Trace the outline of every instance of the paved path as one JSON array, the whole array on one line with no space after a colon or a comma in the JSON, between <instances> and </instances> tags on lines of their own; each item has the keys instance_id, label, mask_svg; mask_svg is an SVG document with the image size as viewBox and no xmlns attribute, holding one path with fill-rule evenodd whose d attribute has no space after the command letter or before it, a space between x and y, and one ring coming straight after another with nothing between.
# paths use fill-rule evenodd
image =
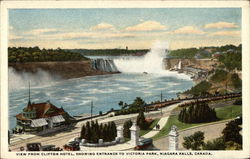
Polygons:
<instances>
[{"instance_id":1,"label":"paved path","mask_svg":"<svg viewBox=\"0 0 250 159\"><path fill-rule=\"evenodd\" d=\"M157 129L156 126L153 128L154 129L141 137L145 138L151 138L157 134L158 132L159 134L159 132L164 126L167 122L169 117L170 116L165 116L167 117L162 117L157 124L159 124L160 128L161 129Z\"/></svg>"},{"instance_id":2,"label":"paved path","mask_svg":"<svg viewBox=\"0 0 250 159\"><path fill-rule=\"evenodd\" d=\"M222 131L225 127L229 120L225 121L219 122L218 123L208 124L200 126L192 127L194 128L189 128L184 130L180 130L179 133L179 150L185 150L182 145L183 141L184 143L183 137L191 135L197 131L201 131L204 132L205 141L214 139L218 137L222 136ZM168 136L166 136L162 138L155 141L153 141L154 148L153 149L166 151L167 149L168 151L168 146L169 140Z\"/></svg>"}]
</instances>

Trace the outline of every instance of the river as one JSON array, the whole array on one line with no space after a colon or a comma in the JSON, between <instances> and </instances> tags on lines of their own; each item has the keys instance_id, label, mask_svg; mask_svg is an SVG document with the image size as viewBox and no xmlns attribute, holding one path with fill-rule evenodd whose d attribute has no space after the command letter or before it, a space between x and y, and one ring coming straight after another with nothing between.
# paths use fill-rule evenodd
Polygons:
<instances>
[{"instance_id":1,"label":"river","mask_svg":"<svg viewBox=\"0 0 250 159\"><path fill-rule=\"evenodd\" d=\"M160 100L160 94L163 93L163 100L168 99L175 98L177 93L191 88L194 84L190 77L186 75L168 71L162 67L163 56L151 55L156 52L151 50L152 51L143 57L115 57L112 59L114 64L121 73L117 74L102 75L85 77L66 80L53 80L53 78L45 78L47 81L42 80L46 74L42 74L36 78L31 78L30 84L31 86L31 101L36 103L49 101L58 107L62 107L71 115L89 114L90 112L91 101L93 101L93 113L97 115L100 111L104 112L108 111L112 108L117 110L119 107L119 100L131 104L136 97L140 97L148 103L153 101ZM11 90L9 92L9 129L15 127L16 123L15 115L21 112L28 102L28 79L22 79L23 75L18 80L26 80L27 84ZM9 73L9 79L14 78L14 75ZM156 50L157 53L162 51Z\"/></svg>"}]
</instances>

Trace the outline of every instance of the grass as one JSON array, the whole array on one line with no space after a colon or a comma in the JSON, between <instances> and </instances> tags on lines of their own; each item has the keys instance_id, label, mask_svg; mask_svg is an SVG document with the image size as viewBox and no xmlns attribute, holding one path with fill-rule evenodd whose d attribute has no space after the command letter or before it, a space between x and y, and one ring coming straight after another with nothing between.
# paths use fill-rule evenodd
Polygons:
<instances>
[{"instance_id":1,"label":"grass","mask_svg":"<svg viewBox=\"0 0 250 159\"><path fill-rule=\"evenodd\" d=\"M227 119L234 118L242 114L242 106L236 105L231 105L233 106L228 106L220 108L216 108L215 111L216 109L217 118L218 116L219 120L223 120Z\"/></svg>"},{"instance_id":2,"label":"grass","mask_svg":"<svg viewBox=\"0 0 250 159\"><path fill-rule=\"evenodd\" d=\"M157 134L153 137L153 141L154 140L161 138L161 137L166 135L168 134L170 130L172 125L176 125L178 127L178 131L179 130L195 126L200 124L201 123L190 124L181 122L178 120L178 116L177 115L173 115L169 117L168 121L158 134Z\"/></svg>"},{"instance_id":3,"label":"grass","mask_svg":"<svg viewBox=\"0 0 250 159\"><path fill-rule=\"evenodd\" d=\"M179 130L180 130L204 124L207 124L205 123L191 123L193 124L188 123L184 123L179 121L178 119L178 115L173 115L169 117L168 121L165 125L160 132L153 137L153 140L155 140L167 135L168 134L170 130L172 125L176 125L178 129ZM242 114L242 106L236 105L231 105L233 106L228 106L220 108L216 108L215 111L216 109L217 118L218 116L219 120L224 120L234 118Z\"/></svg>"},{"instance_id":4,"label":"grass","mask_svg":"<svg viewBox=\"0 0 250 159\"><path fill-rule=\"evenodd\" d=\"M159 121L161 119L158 118L156 119L154 119L150 126L148 130L140 130L139 135L140 136L142 136L146 134L154 128Z\"/></svg>"}]
</instances>

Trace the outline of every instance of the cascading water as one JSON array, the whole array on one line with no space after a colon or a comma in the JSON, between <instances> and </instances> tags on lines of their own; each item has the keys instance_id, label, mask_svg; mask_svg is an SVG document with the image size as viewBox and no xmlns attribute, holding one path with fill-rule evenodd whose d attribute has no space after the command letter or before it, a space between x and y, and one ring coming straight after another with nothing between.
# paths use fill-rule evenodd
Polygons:
<instances>
[{"instance_id":1,"label":"cascading water","mask_svg":"<svg viewBox=\"0 0 250 159\"><path fill-rule=\"evenodd\" d=\"M92 68L95 68L93 69L109 72L118 72L118 70L115 65L113 61L114 60L106 59L92 59Z\"/></svg>"},{"instance_id":2,"label":"cascading water","mask_svg":"<svg viewBox=\"0 0 250 159\"><path fill-rule=\"evenodd\" d=\"M145 55L141 57L125 57L118 59L114 59L114 62L116 66L120 72L135 73L141 73L145 72L150 73L162 73L167 71L164 68L164 59L166 56L167 44L163 42L156 42L149 52Z\"/></svg>"}]
</instances>

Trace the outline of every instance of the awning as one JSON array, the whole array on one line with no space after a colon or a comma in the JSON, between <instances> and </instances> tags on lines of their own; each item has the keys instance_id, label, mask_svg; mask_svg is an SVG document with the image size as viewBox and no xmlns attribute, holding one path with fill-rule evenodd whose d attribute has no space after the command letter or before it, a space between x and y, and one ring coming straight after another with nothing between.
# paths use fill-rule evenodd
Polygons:
<instances>
[{"instance_id":1,"label":"awning","mask_svg":"<svg viewBox=\"0 0 250 159\"><path fill-rule=\"evenodd\" d=\"M51 117L51 121L54 123L58 123L63 122L66 120L61 116L63 115L59 115Z\"/></svg>"},{"instance_id":2,"label":"awning","mask_svg":"<svg viewBox=\"0 0 250 159\"><path fill-rule=\"evenodd\" d=\"M48 124L46 120L42 118L38 119L36 119L31 121L31 127L40 127L44 126Z\"/></svg>"}]
</instances>

